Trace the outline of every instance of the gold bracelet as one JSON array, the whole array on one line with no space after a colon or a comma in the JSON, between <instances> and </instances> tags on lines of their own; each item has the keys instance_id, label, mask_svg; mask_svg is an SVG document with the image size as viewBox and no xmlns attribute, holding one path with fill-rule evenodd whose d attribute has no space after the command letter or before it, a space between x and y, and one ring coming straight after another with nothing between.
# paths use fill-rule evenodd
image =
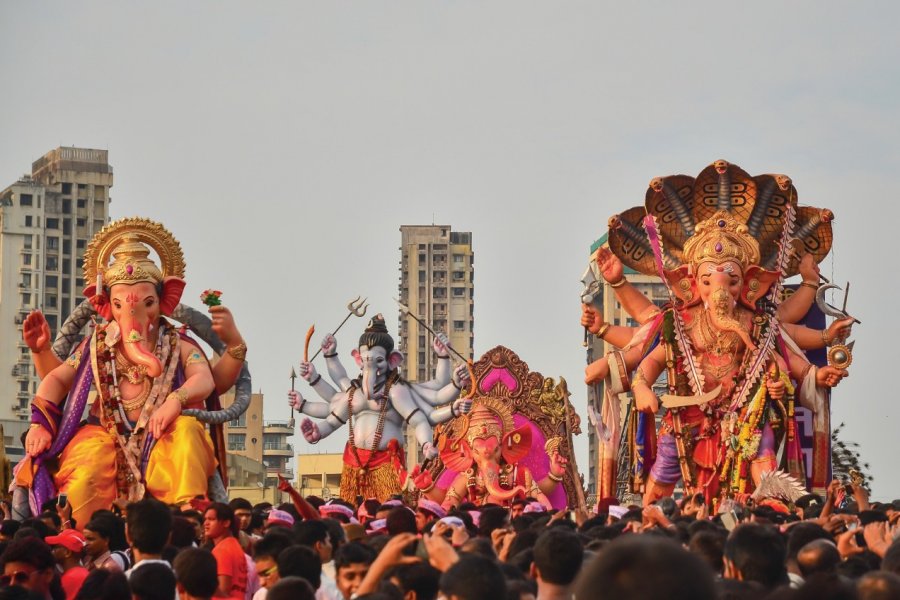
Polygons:
<instances>
[{"instance_id":1,"label":"gold bracelet","mask_svg":"<svg viewBox=\"0 0 900 600\"><path fill-rule=\"evenodd\" d=\"M827 335L829 330L825 329L824 328L821 332L822 339L824 346L824 347L828 347L830 342L829 341Z\"/></svg>"},{"instance_id":2,"label":"gold bracelet","mask_svg":"<svg viewBox=\"0 0 900 600\"><path fill-rule=\"evenodd\" d=\"M635 374L632 380L631 384L632 390L636 385L641 384L648 385L645 377L641 369L638 367L635 372Z\"/></svg>"},{"instance_id":3,"label":"gold bracelet","mask_svg":"<svg viewBox=\"0 0 900 600\"><path fill-rule=\"evenodd\" d=\"M548 477L552 480L558 483L563 481L563 476L559 476L555 475L552 471L548 471Z\"/></svg>"},{"instance_id":4,"label":"gold bracelet","mask_svg":"<svg viewBox=\"0 0 900 600\"><path fill-rule=\"evenodd\" d=\"M239 361L244 361L247 353L247 344L243 342L238 345L225 349L229 356Z\"/></svg>"},{"instance_id":5,"label":"gold bracelet","mask_svg":"<svg viewBox=\"0 0 900 600\"><path fill-rule=\"evenodd\" d=\"M597 338L603 339L604 336L608 331L612 324L608 323L604 323L595 335L596 335Z\"/></svg>"},{"instance_id":6,"label":"gold bracelet","mask_svg":"<svg viewBox=\"0 0 900 600\"><path fill-rule=\"evenodd\" d=\"M817 291L819 286L815 283L813 283L804 281L799 285L802 287L807 287L809 288Z\"/></svg>"},{"instance_id":7,"label":"gold bracelet","mask_svg":"<svg viewBox=\"0 0 900 600\"><path fill-rule=\"evenodd\" d=\"M618 288L624 285L627 281L625 277L624 276L616 282L612 283L614 282L609 283L610 287L614 288Z\"/></svg>"},{"instance_id":8,"label":"gold bracelet","mask_svg":"<svg viewBox=\"0 0 900 600\"><path fill-rule=\"evenodd\" d=\"M188 393L185 388L182 387L177 390L171 392L166 398L176 397L182 407L188 403L189 399Z\"/></svg>"},{"instance_id":9,"label":"gold bracelet","mask_svg":"<svg viewBox=\"0 0 900 600\"><path fill-rule=\"evenodd\" d=\"M32 423L29 425L29 429L32 429L41 427L43 426L39 423Z\"/></svg>"}]
</instances>

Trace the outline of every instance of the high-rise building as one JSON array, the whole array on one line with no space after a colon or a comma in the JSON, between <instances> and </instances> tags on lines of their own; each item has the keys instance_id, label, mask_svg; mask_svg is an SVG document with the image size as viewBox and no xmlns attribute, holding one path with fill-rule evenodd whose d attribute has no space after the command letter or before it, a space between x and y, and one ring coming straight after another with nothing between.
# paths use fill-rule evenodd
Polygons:
<instances>
[{"instance_id":1,"label":"high-rise building","mask_svg":"<svg viewBox=\"0 0 900 600\"><path fill-rule=\"evenodd\" d=\"M288 479L292 479L293 474L287 466L293 455L293 447L287 439L294 434L293 426L287 421L263 421L263 393L253 393L247 411L234 420L226 423L223 432L225 438L227 454L244 457L263 465L268 485L277 485L277 475L280 474ZM228 407L234 400L233 392L229 392L221 397L222 407Z\"/></svg>"},{"instance_id":2,"label":"high-rise building","mask_svg":"<svg viewBox=\"0 0 900 600\"><path fill-rule=\"evenodd\" d=\"M33 368L29 350L21 338L22 324L29 311L42 309L54 337L59 327L81 300L83 287L83 254L87 243L108 221L113 172L106 150L61 147L49 152L32 164L32 172L0 191L0 322L7 343L0 345L0 397L5 399L0 411L0 417L28 419L30 401L36 391L39 381Z\"/></svg>"},{"instance_id":3,"label":"high-rise building","mask_svg":"<svg viewBox=\"0 0 900 600\"><path fill-rule=\"evenodd\" d=\"M463 356L472 358L474 349L474 257L471 232L452 232L450 225L401 225L400 301L436 331L442 331L448 335L452 347ZM399 349L405 356L401 371L402 376L411 381L427 381L435 376L436 358L432 348L432 336L412 318L405 315L401 311L399 319ZM419 461L418 446L414 438L407 434L407 461L410 467Z\"/></svg>"},{"instance_id":4,"label":"high-rise building","mask_svg":"<svg viewBox=\"0 0 900 600\"><path fill-rule=\"evenodd\" d=\"M616 299L614 289L603 281L600 297L595 299L594 306L599 310L604 322L617 326L638 327L637 322L630 318ZM645 275L626 267L624 271L626 279L639 291L657 305L662 306L669 300L665 286L658 277ZM594 425L589 425L588 430L589 456L588 475L588 493L595 501L602 469L597 433ZM587 351L587 363L601 358L614 348L595 336L590 336ZM588 403L599 408L605 395L604 382L588 386ZM620 414L624 423L627 418L631 398L630 394L622 394L619 400L621 404ZM591 258L599 247L607 245L607 236L605 235L592 244L590 254ZM622 489L627 479L627 472L618 471L619 488Z\"/></svg>"}]
</instances>

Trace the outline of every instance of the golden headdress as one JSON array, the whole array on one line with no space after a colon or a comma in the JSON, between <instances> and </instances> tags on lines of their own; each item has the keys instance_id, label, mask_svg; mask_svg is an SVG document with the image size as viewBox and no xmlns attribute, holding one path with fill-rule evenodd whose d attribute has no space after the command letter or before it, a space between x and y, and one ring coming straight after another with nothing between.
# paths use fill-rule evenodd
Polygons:
<instances>
[{"instance_id":1,"label":"golden headdress","mask_svg":"<svg viewBox=\"0 0 900 600\"><path fill-rule=\"evenodd\" d=\"M116 284L145 282L160 283L167 277L183 278L185 269L185 263L179 242L160 224L148 219L135 217L122 219L109 224L96 234L87 246L84 256L84 271L86 283L99 283L96 292ZM151 247L161 259L159 267L149 257Z\"/></svg>"},{"instance_id":2,"label":"golden headdress","mask_svg":"<svg viewBox=\"0 0 900 600\"><path fill-rule=\"evenodd\" d=\"M467 427L465 433L465 438L470 448L476 439L484 439L492 436L496 438L499 443L502 439L503 433L501 424L496 414L481 403L473 408L471 412L466 416L466 421Z\"/></svg>"},{"instance_id":3,"label":"golden headdress","mask_svg":"<svg viewBox=\"0 0 900 600\"><path fill-rule=\"evenodd\" d=\"M742 270L749 266L758 264L760 259L759 243L749 233L746 225L738 221L728 211L719 211L710 218L697 224L693 235L686 241L683 251L683 261L695 268L702 262L712 262L718 264L732 261L741 265Z\"/></svg>"}]
</instances>

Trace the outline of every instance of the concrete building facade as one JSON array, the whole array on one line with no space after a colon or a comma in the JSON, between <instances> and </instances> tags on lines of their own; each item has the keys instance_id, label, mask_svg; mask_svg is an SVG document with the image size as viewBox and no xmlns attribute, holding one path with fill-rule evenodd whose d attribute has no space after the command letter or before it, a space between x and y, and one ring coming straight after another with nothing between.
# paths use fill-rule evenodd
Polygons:
<instances>
[{"instance_id":1,"label":"concrete building facade","mask_svg":"<svg viewBox=\"0 0 900 600\"><path fill-rule=\"evenodd\" d=\"M446 332L453 348L466 357L473 358L474 346L474 255L471 232L453 232L450 225L403 225L401 229L401 249L399 299L413 312L436 331ZM434 376L437 358L432 350L432 335L414 320L401 312L399 316L399 349L404 355L401 375L411 381L426 381ZM410 467L420 461L418 445L413 437L407 434L407 462Z\"/></svg>"},{"instance_id":2,"label":"concrete building facade","mask_svg":"<svg viewBox=\"0 0 900 600\"><path fill-rule=\"evenodd\" d=\"M0 407L0 418L29 419L29 405L39 382L33 368L29 351L21 337L23 321L33 309L42 309L54 337L60 326L82 299L83 281L83 254L87 243L109 220L110 189L113 184L113 173L106 150L68 147L60 147L47 153L32 164L32 171L0 192L0 322L7 343L0 345L0 396L4 399Z\"/></svg>"},{"instance_id":3,"label":"concrete building facade","mask_svg":"<svg viewBox=\"0 0 900 600\"><path fill-rule=\"evenodd\" d=\"M226 423L224 427L224 434L226 445L226 453L246 458L263 465L266 476L265 486L277 485L277 475L280 474L289 480L294 477L288 463L293 455L293 447L287 439L294 434L293 425L286 421L265 421L263 415L264 398L262 393L253 393L248 410L237 419ZM233 392L229 392L221 397L223 407L230 406L234 399ZM242 462L244 472L252 472L246 466L250 463Z\"/></svg>"}]
</instances>

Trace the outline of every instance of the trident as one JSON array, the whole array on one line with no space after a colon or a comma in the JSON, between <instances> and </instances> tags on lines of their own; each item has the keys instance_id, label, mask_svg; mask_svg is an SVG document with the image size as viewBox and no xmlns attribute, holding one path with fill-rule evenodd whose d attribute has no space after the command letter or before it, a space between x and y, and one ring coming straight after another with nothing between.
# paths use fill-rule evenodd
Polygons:
<instances>
[{"instance_id":1,"label":"trident","mask_svg":"<svg viewBox=\"0 0 900 600\"><path fill-rule=\"evenodd\" d=\"M335 336L338 332L349 319L352 316L362 317L366 314L368 305L366 302L367 298L362 298L358 295L357 298L349 302L347 306L348 314L333 332L331 335ZM308 350L309 341L311 334L314 330L314 325L307 336L306 345ZM313 360L322 352L321 346L309 361Z\"/></svg>"}]
</instances>

